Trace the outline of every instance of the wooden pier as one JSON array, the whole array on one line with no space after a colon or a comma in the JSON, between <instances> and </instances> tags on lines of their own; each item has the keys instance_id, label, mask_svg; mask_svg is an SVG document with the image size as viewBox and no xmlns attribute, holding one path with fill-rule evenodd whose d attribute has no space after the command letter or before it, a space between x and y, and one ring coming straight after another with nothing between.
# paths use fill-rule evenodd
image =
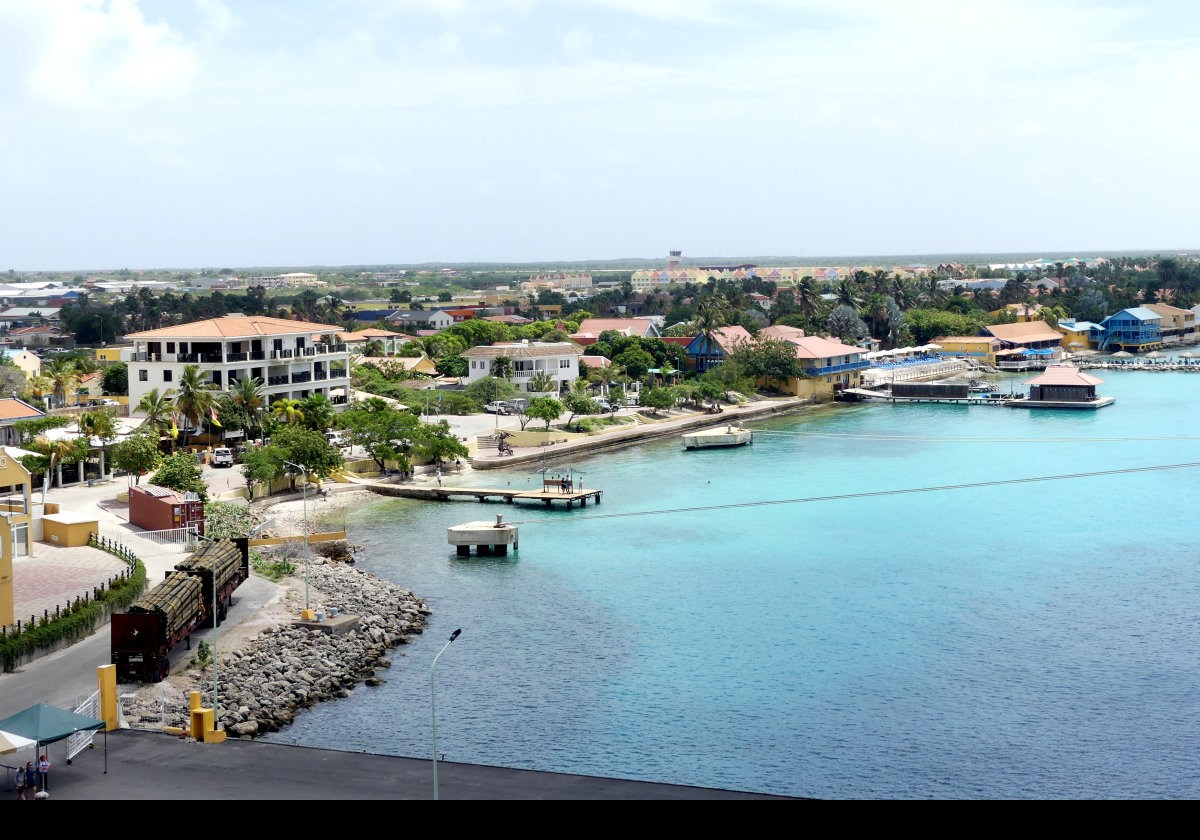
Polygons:
<instances>
[{"instance_id":1,"label":"wooden pier","mask_svg":"<svg viewBox=\"0 0 1200 840\"><path fill-rule=\"evenodd\" d=\"M590 500L596 504L600 503L603 491L599 489L572 489L565 492L550 486L535 490L512 488L436 487L408 487L384 483L369 484L369 488L382 495L437 501L449 501L457 499L475 500L479 502L498 501L510 504L520 501L539 501L550 507L557 502L564 503L569 510L577 503L582 507Z\"/></svg>"},{"instance_id":2,"label":"wooden pier","mask_svg":"<svg viewBox=\"0 0 1200 840\"><path fill-rule=\"evenodd\" d=\"M864 400L896 403L927 404L985 405L1000 406L1006 405L1015 395L1006 393L997 395L985 394L971 394L965 397L951 397L947 396L929 397L918 397L894 396L889 392L858 388L854 389L844 389L842 393L856 396Z\"/></svg>"}]
</instances>

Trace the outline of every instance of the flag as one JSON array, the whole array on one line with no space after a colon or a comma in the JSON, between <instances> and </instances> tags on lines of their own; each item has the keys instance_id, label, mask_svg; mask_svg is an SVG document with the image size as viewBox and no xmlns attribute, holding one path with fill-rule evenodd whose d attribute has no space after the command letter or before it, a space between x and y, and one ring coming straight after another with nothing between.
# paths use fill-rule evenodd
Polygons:
<instances>
[{"instance_id":1,"label":"flag","mask_svg":"<svg viewBox=\"0 0 1200 840\"><path fill-rule=\"evenodd\" d=\"M174 412L171 416L171 426L170 435L172 439L177 438L179 433L179 431Z\"/></svg>"},{"instance_id":2,"label":"flag","mask_svg":"<svg viewBox=\"0 0 1200 840\"><path fill-rule=\"evenodd\" d=\"M210 419L212 424L218 427L222 427L223 429L222 424L218 421L217 413L215 407L210 407Z\"/></svg>"}]
</instances>

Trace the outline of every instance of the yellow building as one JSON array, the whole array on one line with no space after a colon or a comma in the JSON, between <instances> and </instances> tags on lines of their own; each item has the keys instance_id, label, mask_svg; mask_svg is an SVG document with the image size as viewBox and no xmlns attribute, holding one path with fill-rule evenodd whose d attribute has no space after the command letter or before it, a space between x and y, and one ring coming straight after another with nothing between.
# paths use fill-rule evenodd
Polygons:
<instances>
[{"instance_id":1,"label":"yellow building","mask_svg":"<svg viewBox=\"0 0 1200 840\"><path fill-rule=\"evenodd\" d=\"M6 447L0 447L0 492L5 498L0 504L0 561L0 627L14 624L13 557L29 556L32 552L31 503L31 474L16 459L16 451Z\"/></svg>"},{"instance_id":2,"label":"yellow building","mask_svg":"<svg viewBox=\"0 0 1200 840\"><path fill-rule=\"evenodd\" d=\"M1055 328L1063 335L1062 346L1069 351L1077 351L1082 349L1095 348L1095 344L1090 339L1092 329L1097 326L1091 322L1085 321L1059 320Z\"/></svg>"},{"instance_id":3,"label":"yellow building","mask_svg":"<svg viewBox=\"0 0 1200 840\"><path fill-rule=\"evenodd\" d=\"M1162 317L1161 328L1164 344L1189 343L1195 338L1196 332L1195 312L1191 310L1160 303L1149 303L1142 306Z\"/></svg>"},{"instance_id":4,"label":"yellow building","mask_svg":"<svg viewBox=\"0 0 1200 840\"><path fill-rule=\"evenodd\" d=\"M952 336L950 337L938 337L933 342L941 348L940 355L957 356L968 356L994 366L996 362L996 352L1002 348L1003 344L1000 339L993 337L980 337Z\"/></svg>"},{"instance_id":5,"label":"yellow building","mask_svg":"<svg viewBox=\"0 0 1200 840\"><path fill-rule=\"evenodd\" d=\"M35 354L25 349L14 349L6 348L1 351L19 369L24 373L27 379L32 379L40 375L42 364L41 359Z\"/></svg>"},{"instance_id":6,"label":"yellow building","mask_svg":"<svg viewBox=\"0 0 1200 840\"><path fill-rule=\"evenodd\" d=\"M837 391L848 388L857 388L861 383L861 371L870 365L863 357L864 349L851 345L847 345L835 339L807 336L783 338L796 346L796 353L807 378L789 378L784 384L775 383L783 393L803 397L823 398L830 397Z\"/></svg>"}]
</instances>

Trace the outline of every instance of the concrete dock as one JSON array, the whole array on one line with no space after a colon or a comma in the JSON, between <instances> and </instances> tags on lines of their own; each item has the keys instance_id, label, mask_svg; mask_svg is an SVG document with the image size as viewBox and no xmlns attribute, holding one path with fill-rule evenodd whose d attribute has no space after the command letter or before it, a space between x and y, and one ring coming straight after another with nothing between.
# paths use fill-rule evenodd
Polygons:
<instances>
[{"instance_id":1,"label":"concrete dock","mask_svg":"<svg viewBox=\"0 0 1200 840\"><path fill-rule=\"evenodd\" d=\"M582 508L589 500L598 505L604 491L597 489L574 489L563 492L557 489L527 490L512 488L441 487L410 487L378 482L362 486L382 495L437 501L448 501L456 499L473 499L479 502L499 501L511 504L517 501L540 501L548 507L557 502L565 503L568 509L578 503Z\"/></svg>"}]
</instances>

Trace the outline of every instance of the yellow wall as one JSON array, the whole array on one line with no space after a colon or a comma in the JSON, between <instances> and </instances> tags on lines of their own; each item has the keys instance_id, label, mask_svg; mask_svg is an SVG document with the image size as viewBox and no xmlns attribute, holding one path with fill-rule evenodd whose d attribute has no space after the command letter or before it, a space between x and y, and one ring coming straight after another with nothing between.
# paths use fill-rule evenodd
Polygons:
<instances>
[{"instance_id":1,"label":"yellow wall","mask_svg":"<svg viewBox=\"0 0 1200 840\"><path fill-rule=\"evenodd\" d=\"M983 338L968 340L955 340L939 338L933 342L937 344L943 349L939 352L944 355L955 355L959 354L968 355L984 361L991 366L996 363L995 352L1001 345L997 340Z\"/></svg>"},{"instance_id":2,"label":"yellow wall","mask_svg":"<svg viewBox=\"0 0 1200 840\"><path fill-rule=\"evenodd\" d=\"M0 520L0 626L14 624L13 565L14 550L12 526L23 524L29 525L31 518L30 513L6 513ZM30 473L16 460L0 454L0 486L10 486L21 487L27 504L29 503L30 481ZM32 527L27 527L26 553L32 555Z\"/></svg>"},{"instance_id":3,"label":"yellow wall","mask_svg":"<svg viewBox=\"0 0 1200 840\"><path fill-rule=\"evenodd\" d=\"M92 521L73 523L58 522L45 516L42 520L43 536L45 541L61 546L72 547L84 546L88 545L89 533L99 533L98 521Z\"/></svg>"},{"instance_id":4,"label":"yellow wall","mask_svg":"<svg viewBox=\"0 0 1200 840\"><path fill-rule=\"evenodd\" d=\"M1081 348L1072 348L1070 344L1079 343L1085 348L1094 347L1089 341L1090 330L1086 329L1076 330L1072 330L1065 326L1060 325L1057 329L1063 333L1062 346L1069 350L1075 350Z\"/></svg>"}]
</instances>

